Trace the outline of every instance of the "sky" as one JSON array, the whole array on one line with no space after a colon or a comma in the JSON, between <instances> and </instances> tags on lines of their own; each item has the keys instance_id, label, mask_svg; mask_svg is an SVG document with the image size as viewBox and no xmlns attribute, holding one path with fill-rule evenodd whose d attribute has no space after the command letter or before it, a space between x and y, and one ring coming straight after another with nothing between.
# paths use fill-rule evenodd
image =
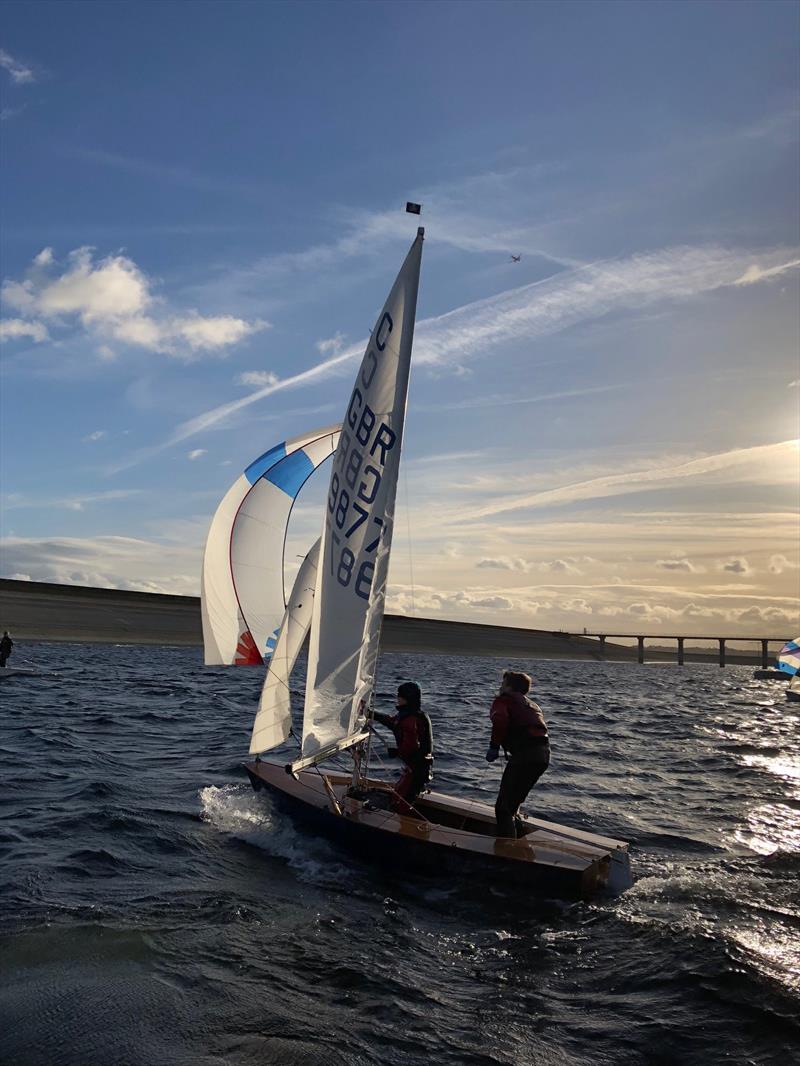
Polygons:
<instances>
[{"instance_id":1,"label":"sky","mask_svg":"<svg viewBox=\"0 0 800 1066\"><path fill-rule=\"evenodd\" d=\"M283 439L341 420L366 338L421 220L426 236L388 602L389 611L526 627L594 632L792 637L800 630L800 452L799 5L792 3L291 3L19 3L7 0L0 49L2 152L1 576L196 595L209 518L229 485L252 459ZM319 533L328 470L325 466L304 489L293 514L286 555L289 573ZM423 203L422 219L404 213L407 199Z\"/></svg>"}]
</instances>

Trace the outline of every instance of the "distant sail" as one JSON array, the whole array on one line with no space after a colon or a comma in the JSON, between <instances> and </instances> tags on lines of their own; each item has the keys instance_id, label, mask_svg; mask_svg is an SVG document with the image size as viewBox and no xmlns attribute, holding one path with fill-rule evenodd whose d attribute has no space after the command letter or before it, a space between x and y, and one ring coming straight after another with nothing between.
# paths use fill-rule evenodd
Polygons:
<instances>
[{"instance_id":1,"label":"distant sail","mask_svg":"<svg viewBox=\"0 0 800 1066\"><path fill-rule=\"evenodd\" d=\"M354 735L359 705L370 700L384 606L386 577L393 527L397 479L404 426L423 238L421 230L408 254L374 328L353 389L333 464L323 526L321 558L312 622L304 716L302 752L303 759Z\"/></svg>"},{"instance_id":2,"label":"distant sail","mask_svg":"<svg viewBox=\"0 0 800 1066\"><path fill-rule=\"evenodd\" d=\"M273 653L270 660L253 729L250 747L250 754L262 753L282 743L288 738L291 726L290 676L311 624L321 541L317 540L304 560L296 577Z\"/></svg>"},{"instance_id":3,"label":"distant sail","mask_svg":"<svg viewBox=\"0 0 800 1066\"><path fill-rule=\"evenodd\" d=\"M793 675L797 674L800 669L800 636L786 643L779 653L776 662L778 668L788 674Z\"/></svg>"},{"instance_id":4,"label":"distant sail","mask_svg":"<svg viewBox=\"0 0 800 1066\"><path fill-rule=\"evenodd\" d=\"M214 516L206 542L201 587L201 606L206 665L259 665L272 654L286 602L284 586L284 546L290 513L298 492L315 469L333 453L339 441L339 425L310 432L277 445L249 465L225 495Z\"/></svg>"}]
</instances>

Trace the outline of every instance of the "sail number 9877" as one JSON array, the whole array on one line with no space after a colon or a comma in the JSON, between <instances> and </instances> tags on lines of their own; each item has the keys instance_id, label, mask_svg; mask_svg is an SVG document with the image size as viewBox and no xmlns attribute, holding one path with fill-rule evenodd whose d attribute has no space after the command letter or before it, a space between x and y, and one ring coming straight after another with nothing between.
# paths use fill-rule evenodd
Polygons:
<instances>
[{"instance_id":1,"label":"sail number 9877","mask_svg":"<svg viewBox=\"0 0 800 1066\"><path fill-rule=\"evenodd\" d=\"M374 572L374 561L370 559L364 560L356 570L356 555L346 544L342 547L342 541L348 539L369 517L369 512L358 501L370 504L374 498L380 481L380 474L372 465L366 468L365 477L370 473L373 479L369 485L363 480L356 495L352 492L360 465L361 456L353 450L351 457L358 456L359 465L349 464L345 476L348 485L342 485L338 473L332 474L328 506L335 528L331 529L331 542L330 562L331 572L342 587L349 587L354 581L354 592L361 598L368 600ZM383 520L374 516L373 523L377 528L377 534L371 542L365 546L365 552L372 553L378 547ZM338 548L338 564L334 563ZM354 515L348 514L352 506Z\"/></svg>"}]
</instances>

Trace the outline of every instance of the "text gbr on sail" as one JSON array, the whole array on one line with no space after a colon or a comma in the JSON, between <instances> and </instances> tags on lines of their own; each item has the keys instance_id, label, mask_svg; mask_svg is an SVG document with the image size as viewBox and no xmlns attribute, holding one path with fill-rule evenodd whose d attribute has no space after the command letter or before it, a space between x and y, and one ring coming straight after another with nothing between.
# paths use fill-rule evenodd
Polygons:
<instances>
[{"instance_id":1,"label":"text gbr on sail","mask_svg":"<svg viewBox=\"0 0 800 1066\"><path fill-rule=\"evenodd\" d=\"M332 474L328 504L331 541L329 557L331 573L343 587L351 588L355 595L368 600L374 573L374 557L365 558L356 566L359 556L373 556L379 544L383 527L383 516L373 514L388 453L392 450L396 442L396 433L382 420L378 426L376 415L366 399L380 363L374 348L383 353L393 326L392 316L384 312L366 355L347 410L346 425L342 430L335 468ZM365 543L368 531L373 536L369 543Z\"/></svg>"}]
</instances>

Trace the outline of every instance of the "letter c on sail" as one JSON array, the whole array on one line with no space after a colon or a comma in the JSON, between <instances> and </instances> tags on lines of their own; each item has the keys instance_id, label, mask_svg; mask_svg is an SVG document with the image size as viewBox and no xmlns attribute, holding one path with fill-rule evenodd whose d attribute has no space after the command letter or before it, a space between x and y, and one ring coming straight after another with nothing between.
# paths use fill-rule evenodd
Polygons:
<instances>
[{"instance_id":1,"label":"letter c on sail","mask_svg":"<svg viewBox=\"0 0 800 1066\"><path fill-rule=\"evenodd\" d=\"M384 312L377 330L376 329L375 341L376 345L381 353L385 348L388 338L388 334L393 330L393 322L389 312Z\"/></svg>"}]
</instances>

